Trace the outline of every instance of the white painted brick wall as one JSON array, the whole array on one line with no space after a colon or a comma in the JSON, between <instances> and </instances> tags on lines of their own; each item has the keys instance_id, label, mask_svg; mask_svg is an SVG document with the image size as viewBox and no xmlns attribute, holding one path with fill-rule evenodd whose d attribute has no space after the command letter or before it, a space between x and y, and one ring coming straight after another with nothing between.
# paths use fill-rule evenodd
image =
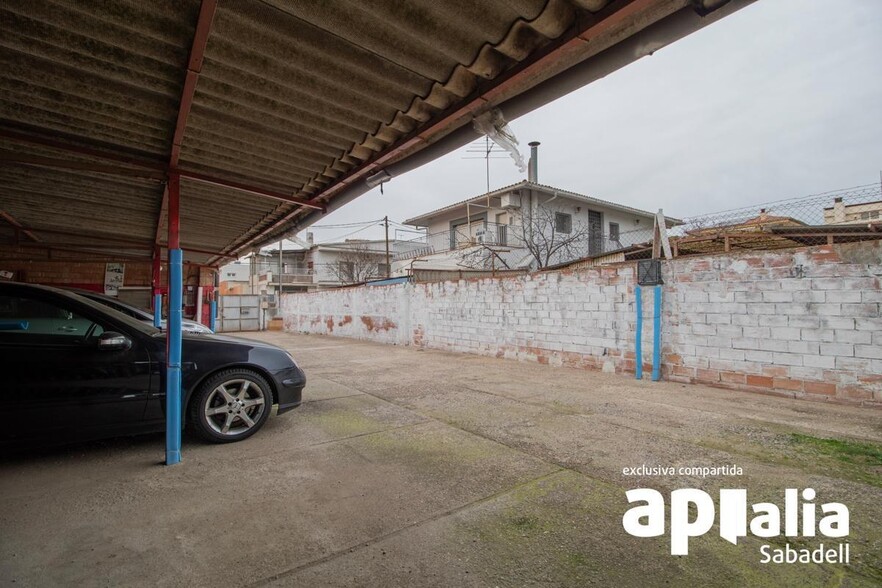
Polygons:
<instances>
[{"instance_id":1,"label":"white painted brick wall","mask_svg":"<svg viewBox=\"0 0 882 588\"><path fill-rule=\"evenodd\" d=\"M882 247L878 241L771 252L751 252L665 261L662 311L663 375L669 379L798 396L882 406L882 288ZM618 265L504 278L340 289L283 296L282 309L287 331L334 335L560 365L633 372L635 368L635 264ZM652 348L652 287L643 289L643 361L647 376Z\"/></svg>"}]
</instances>

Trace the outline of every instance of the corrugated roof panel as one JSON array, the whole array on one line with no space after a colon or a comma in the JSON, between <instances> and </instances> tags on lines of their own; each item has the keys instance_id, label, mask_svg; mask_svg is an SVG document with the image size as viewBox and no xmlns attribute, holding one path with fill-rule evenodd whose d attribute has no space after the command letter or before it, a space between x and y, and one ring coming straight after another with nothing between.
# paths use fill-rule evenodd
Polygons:
<instances>
[{"instance_id":1,"label":"corrugated roof panel","mask_svg":"<svg viewBox=\"0 0 882 588\"><path fill-rule=\"evenodd\" d=\"M538 0L442 3L423 1L404 4L391 1L368 3L246 3L219 5L193 109L200 116L186 134L181 160L206 162L232 148L227 138L215 135L209 146L204 136L208 120L215 132L220 118L229 126L268 137L268 143L252 140L237 149L248 160L277 157L286 144L310 151L311 158L300 160L298 151L289 155L290 166L300 170L312 169L313 174L298 175L290 187L305 197L372 155L473 89L476 77L494 75L514 58L486 49L493 44L505 42L505 52L519 57L527 53L517 47L533 47L548 40L539 30L560 34L575 16L574 8L563 0ZM270 171L254 166L253 177L276 182ZM190 140L203 144L197 155ZM524 23L536 20L536 29Z\"/></svg>"},{"instance_id":2,"label":"corrugated roof panel","mask_svg":"<svg viewBox=\"0 0 882 588\"><path fill-rule=\"evenodd\" d=\"M0 120L74 134L83 138L103 141L167 157L183 83L182 69L186 64L199 5L198 1L163 2L110 1L90 5L82 2L37 0L32 2L9 2L0 6L0 92L5 97L0 103Z\"/></svg>"},{"instance_id":3,"label":"corrugated roof panel","mask_svg":"<svg viewBox=\"0 0 882 588\"><path fill-rule=\"evenodd\" d=\"M675 12L695 4L690 0L642 0L611 5L609 0L451 0L289 2L284 0L221 0L208 31L204 57L188 75L196 86L180 149L179 168L254 187L246 193L187 180L182 183L182 245L226 252L287 233L305 210L278 197L321 198L310 203L323 206L343 192L325 189L356 185L352 173L369 174L381 154L383 166L397 163L469 123L474 113L508 99ZM64 149L22 147L21 138L10 137L9 131L60 140L67 146L91 147L118 156L147 158L147 170L168 164L182 101L202 0L35 0L0 4L0 129L10 141L0 139L0 182L0 205L53 228L67 223L104 230L152 239L166 229L160 213L163 186L156 180L121 178L85 170L48 169L13 161L18 153L91 164L101 159L73 155ZM547 47L554 49L553 58L534 70L522 68ZM589 38L574 39L576 33L600 23ZM79 209L54 219L74 202ZM595 20L591 13L609 8Z\"/></svg>"}]
</instances>

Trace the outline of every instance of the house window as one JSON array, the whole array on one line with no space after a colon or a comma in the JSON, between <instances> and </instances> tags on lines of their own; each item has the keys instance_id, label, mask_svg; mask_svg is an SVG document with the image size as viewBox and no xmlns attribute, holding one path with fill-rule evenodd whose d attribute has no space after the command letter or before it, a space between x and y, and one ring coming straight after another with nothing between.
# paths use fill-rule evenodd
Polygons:
<instances>
[{"instance_id":1,"label":"house window","mask_svg":"<svg viewBox=\"0 0 882 588\"><path fill-rule=\"evenodd\" d=\"M387 277L389 270L389 266L384 263L379 263L377 267L378 267L377 272L377 278L383 278Z\"/></svg>"},{"instance_id":2,"label":"house window","mask_svg":"<svg viewBox=\"0 0 882 588\"><path fill-rule=\"evenodd\" d=\"M355 265L353 261L339 261L339 274L342 281L351 281L354 279Z\"/></svg>"},{"instance_id":3,"label":"house window","mask_svg":"<svg viewBox=\"0 0 882 588\"><path fill-rule=\"evenodd\" d=\"M609 240L615 242L619 242L620 238L620 227L618 223L609 222Z\"/></svg>"},{"instance_id":4,"label":"house window","mask_svg":"<svg viewBox=\"0 0 882 588\"><path fill-rule=\"evenodd\" d=\"M508 229L507 225L501 224L496 227L497 231L496 240L496 244L504 246L507 245L507 229Z\"/></svg>"},{"instance_id":5,"label":"house window","mask_svg":"<svg viewBox=\"0 0 882 588\"><path fill-rule=\"evenodd\" d=\"M568 234L572 232L572 215L566 213L556 212L555 215L555 231L559 233Z\"/></svg>"}]
</instances>

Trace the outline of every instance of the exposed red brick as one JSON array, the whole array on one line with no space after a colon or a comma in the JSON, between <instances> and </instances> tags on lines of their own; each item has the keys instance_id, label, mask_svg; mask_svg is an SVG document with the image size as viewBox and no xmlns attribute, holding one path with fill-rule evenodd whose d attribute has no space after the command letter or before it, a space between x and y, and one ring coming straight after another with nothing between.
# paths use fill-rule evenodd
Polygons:
<instances>
[{"instance_id":1,"label":"exposed red brick","mask_svg":"<svg viewBox=\"0 0 882 588\"><path fill-rule=\"evenodd\" d=\"M767 256L765 260L765 267L792 267L793 261L791 255L783 254L785 255L779 255Z\"/></svg>"},{"instance_id":2,"label":"exposed red brick","mask_svg":"<svg viewBox=\"0 0 882 588\"><path fill-rule=\"evenodd\" d=\"M841 398L852 400L873 400L873 395L872 391L860 386L853 385L851 386L841 386L839 387L837 396Z\"/></svg>"},{"instance_id":3,"label":"exposed red brick","mask_svg":"<svg viewBox=\"0 0 882 588\"><path fill-rule=\"evenodd\" d=\"M696 368L695 380L702 382L720 382L720 372L716 370L705 369L701 368Z\"/></svg>"},{"instance_id":4,"label":"exposed red brick","mask_svg":"<svg viewBox=\"0 0 882 588\"><path fill-rule=\"evenodd\" d=\"M747 376L743 373L723 371L719 373L721 381L727 383L740 384L744 384Z\"/></svg>"},{"instance_id":5,"label":"exposed red brick","mask_svg":"<svg viewBox=\"0 0 882 588\"><path fill-rule=\"evenodd\" d=\"M810 254L812 262L829 263L841 262L842 260L839 254L831 248L827 247L820 247Z\"/></svg>"},{"instance_id":6,"label":"exposed red brick","mask_svg":"<svg viewBox=\"0 0 882 588\"><path fill-rule=\"evenodd\" d=\"M789 374L789 368L785 366L763 366L762 371L763 375L775 378L786 378Z\"/></svg>"},{"instance_id":7,"label":"exposed red brick","mask_svg":"<svg viewBox=\"0 0 882 588\"><path fill-rule=\"evenodd\" d=\"M804 382L800 380L785 378L773 378L773 387L779 389L789 390L794 391L802 391Z\"/></svg>"},{"instance_id":8,"label":"exposed red brick","mask_svg":"<svg viewBox=\"0 0 882 588\"><path fill-rule=\"evenodd\" d=\"M834 396L836 393L836 385L831 383L824 382L804 381L804 391L809 394L821 394L830 396Z\"/></svg>"},{"instance_id":9,"label":"exposed red brick","mask_svg":"<svg viewBox=\"0 0 882 588\"><path fill-rule=\"evenodd\" d=\"M752 386L768 388L773 388L773 378L766 376L761 376L748 374L746 377L746 383L748 386Z\"/></svg>"},{"instance_id":10,"label":"exposed red brick","mask_svg":"<svg viewBox=\"0 0 882 588\"><path fill-rule=\"evenodd\" d=\"M376 324L371 316L363 316L359 318L369 331L387 331L396 327L397 325L393 322L385 318L384 318Z\"/></svg>"},{"instance_id":11,"label":"exposed red brick","mask_svg":"<svg viewBox=\"0 0 882 588\"><path fill-rule=\"evenodd\" d=\"M673 375L691 378L695 377L695 368L688 367L677 365L673 365L675 366L671 366L671 372Z\"/></svg>"}]
</instances>

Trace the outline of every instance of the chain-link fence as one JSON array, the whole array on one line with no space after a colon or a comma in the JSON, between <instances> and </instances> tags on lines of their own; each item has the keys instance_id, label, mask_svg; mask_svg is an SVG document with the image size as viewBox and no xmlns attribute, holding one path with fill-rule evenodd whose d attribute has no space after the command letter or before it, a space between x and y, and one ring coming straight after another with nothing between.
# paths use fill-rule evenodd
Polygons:
<instances>
[{"instance_id":1,"label":"chain-link fence","mask_svg":"<svg viewBox=\"0 0 882 588\"><path fill-rule=\"evenodd\" d=\"M683 223L669 231L675 255L687 255L739 249L768 249L882 238L882 185L871 184L804 197L785 200L683 219Z\"/></svg>"}]
</instances>

